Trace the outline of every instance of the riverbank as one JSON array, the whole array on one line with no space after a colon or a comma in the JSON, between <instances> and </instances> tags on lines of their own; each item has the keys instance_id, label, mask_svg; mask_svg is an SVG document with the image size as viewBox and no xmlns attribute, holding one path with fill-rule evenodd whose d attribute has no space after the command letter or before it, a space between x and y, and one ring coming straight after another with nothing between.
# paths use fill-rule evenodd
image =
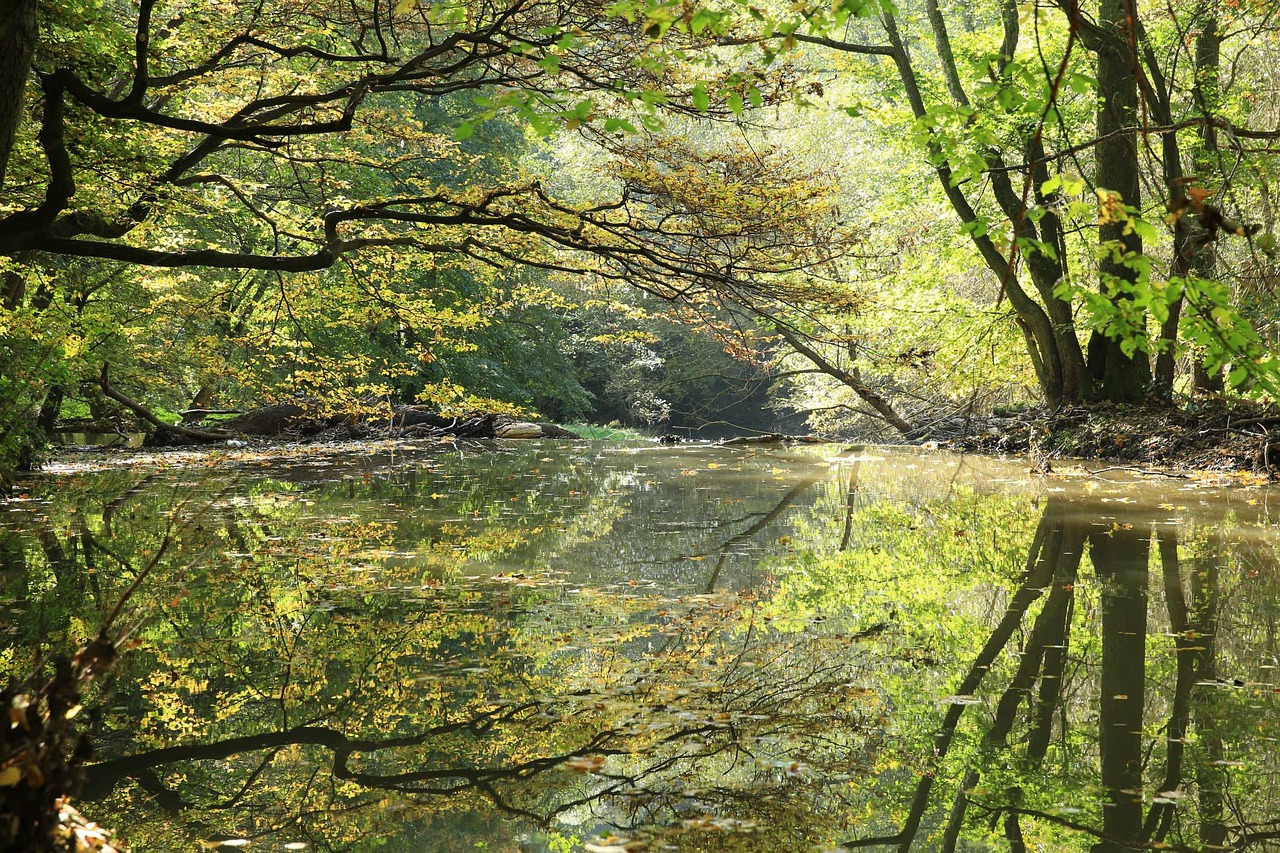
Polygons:
<instances>
[{"instance_id":1,"label":"riverbank","mask_svg":"<svg viewBox=\"0 0 1280 853\"><path fill-rule=\"evenodd\" d=\"M1211 405L1185 409L1165 409L1078 405L1051 411L1041 408L1004 416L989 417L960 436L938 442L939 446L955 451L1027 455L1034 468L1051 468L1055 460L1070 458L1108 460L1166 468L1260 474L1274 477L1280 470L1280 412L1259 406Z\"/></svg>"},{"instance_id":2,"label":"riverbank","mask_svg":"<svg viewBox=\"0 0 1280 853\"><path fill-rule=\"evenodd\" d=\"M1280 473L1280 413L1260 406L1210 405L1178 410L1149 408L1079 405L1051 411L1041 407L975 419L950 433L911 443L958 452L1027 457L1030 470L1047 473L1061 467L1066 460L1111 462L1148 468L1247 475L1251 483L1261 476L1273 481ZM253 460L292 456L304 447L307 454L343 454L360 447L371 453L469 439L434 427L417 430L347 424L307 434L289 432L175 447L101 447L96 455L99 464L168 467L188 465L208 454ZM656 438L629 431L572 424L567 429L551 424L527 424L539 428L540 437L675 443L670 436ZM744 436L727 442L761 444L820 440L813 436ZM505 419L499 423L506 437L492 430L475 430L475 439L534 436L511 432ZM85 446L50 450L45 462L54 464L67 451L83 453ZM458 421L464 426L492 420L494 416Z\"/></svg>"}]
</instances>

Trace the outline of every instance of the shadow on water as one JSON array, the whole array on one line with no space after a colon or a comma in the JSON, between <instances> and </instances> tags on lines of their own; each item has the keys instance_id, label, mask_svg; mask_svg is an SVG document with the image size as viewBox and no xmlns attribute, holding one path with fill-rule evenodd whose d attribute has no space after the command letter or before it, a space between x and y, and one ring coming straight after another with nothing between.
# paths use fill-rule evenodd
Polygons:
<instances>
[{"instance_id":1,"label":"shadow on water","mask_svg":"<svg viewBox=\"0 0 1280 853\"><path fill-rule=\"evenodd\" d=\"M478 845L515 850L1265 850L1280 839L1276 649L1277 537L1265 492L1222 492L1183 481L1028 480L1017 466L986 460L869 449L789 451L526 446L514 451L206 460L162 473L121 468L56 473L0 516L0 600L10 617L5 657L14 668L90 633L162 536L178 498L213 504L182 531L168 573L143 586L129 616L137 641L115 681L97 700L86 808L141 849L235 846L299 849L455 850Z\"/></svg>"}]
</instances>

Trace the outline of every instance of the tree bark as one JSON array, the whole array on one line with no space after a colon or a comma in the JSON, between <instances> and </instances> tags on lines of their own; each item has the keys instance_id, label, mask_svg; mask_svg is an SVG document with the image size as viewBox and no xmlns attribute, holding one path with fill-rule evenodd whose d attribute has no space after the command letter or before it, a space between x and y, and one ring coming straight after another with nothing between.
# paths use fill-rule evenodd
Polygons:
<instances>
[{"instance_id":1,"label":"tree bark","mask_svg":"<svg viewBox=\"0 0 1280 853\"><path fill-rule=\"evenodd\" d=\"M65 396L65 388L60 385L55 385L49 388L37 416L37 425L42 433L46 436L52 435L57 424Z\"/></svg>"},{"instance_id":2,"label":"tree bark","mask_svg":"<svg viewBox=\"0 0 1280 853\"><path fill-rule=\"evenodd\" d=\"M1205 120L1198 126L1198 143L1192 152L1193 162L1191 176L1185 176L1176 131L1162 133L1165 181L1168 188L1170 210L1185 211L1187 186L1197 181L1204 185L1206 175L1216 171L1216 131L1212 122L1219 100L1218 82L1221 38L1216 19L1207 6L1196 16L1200 25L1195 44L1195 81L1192 92L1197 111ZM1216 259L1202 229L1197 227L1189 215L1180 215L1174 223L1174 260L1171 275L1180 278L1211 278ZM1155 390L1160 397L1171 400L1176 371L1177 339L1184 299L1180 296L1169 304L1169 315L1161 327L1161 345L1155 364ZM1156 60L1148 46L1146 50L1148 71L1158 89L1158 98L1154 104L1156 121L1170 127L1174 122L1168 91ZM1216 382L1199 362L1193 365L1192 385L1197 390L1219 393L1223 390L1221 370L1217 371Z\"/></svg>"},{"instance_id":3,"label":"tree bark","mask_svg":"<svg viewBox=\"0 0 1280 853\"><path fill-rule=\"evenodd\" d=\"M1098 89L1102 98L1097 115L1096 188L1116 193L1124 205L1137 209L1141 202L1136 134L1124 132L1136 126L1137 94L1136 12L1132 0L1102 0L1097 21L1105 36L1098 43ZM1089 347L1090 369L1099 380L1101 397L1109 402L1138 403L1145 399L1152 378L1148 355L1140 349L1128 356L1118 341L1095 331ZM1099 242L1112 250L1104 253L1100 266L1103 292L1118 288L1112 297L1117 303L1132 298L1122 290L1137 281L1138 275L1125 259L1142 253L1142 241L1121 215L1107 215L1099 228Z\"/></svg>"},{"instance_id":4,"label":"tree bark","mask_svg":"<svg viewBox=\"0 0 1280 853\"><path fill-rule=\"evenodd\" d=\"M1208 5L1196 41L1196 81L1193 93L1198 108L1205 120L1199 128L1199 146L1195 156L1195 172L1202 175L1218 167L1218 150L1216 132L1211 120L1219 110L1221 95L1219 84L1221 61L1221 35L1215 15L1207 14ZM1193 369L1193 386L1196 390L1211 394L1222 394L1225 386L1222 368L1207 370L1203 362L1197 362ZM1201 245L1192 258L1192 274L1201 278L1209 278L1213 276L1216 259L1211 247Z\"/></svg>"},{"instance_id":5,"label":"tree bark","mask_svg":"<svg viewBox=\"0 0 1280 853\"><path fill-rule=\"evenodd\" d=\"M30 71L37 35L37 0L0 0L0 190L4 187L6 172L17 130L22 122L26 86Z\"/></svg>"}]
</instances>

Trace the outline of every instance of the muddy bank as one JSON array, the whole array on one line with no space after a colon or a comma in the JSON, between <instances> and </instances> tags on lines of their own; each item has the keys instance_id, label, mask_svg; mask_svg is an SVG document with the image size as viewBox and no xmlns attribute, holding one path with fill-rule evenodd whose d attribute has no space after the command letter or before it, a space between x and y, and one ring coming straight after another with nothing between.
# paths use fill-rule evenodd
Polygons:
<instances>
[{"instance_id":1,"label":"muddy bank","mask_svg":"<svg viewBox=\"0 0 1280 853\"><path fill-rule=\"evenodd\" d=\"M1160 467L1216 471L1237 471L1275 475L1280 469L1280 412L1258 406L1229 406L1213 405L1186 409L1142 408L1105 406L1071 406L1053 412L1038 408L1002 417L990 417L971 427L965 434L937 441L938 446L956 451L1027 455L1033 467L1051 466L1054 460L1066 458L1109 460Z\"/></svg>"}]
</instances>

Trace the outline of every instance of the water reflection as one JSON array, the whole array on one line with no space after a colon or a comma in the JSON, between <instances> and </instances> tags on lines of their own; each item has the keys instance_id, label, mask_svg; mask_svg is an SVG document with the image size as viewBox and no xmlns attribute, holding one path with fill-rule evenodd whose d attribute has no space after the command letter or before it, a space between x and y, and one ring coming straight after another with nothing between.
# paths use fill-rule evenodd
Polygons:
<instances>
[{"instance_id":1,"label":"water reflection","mask_svg":"<svg viewBox=\"0 0 1280 853\"><path fill-rule=\"evenodd\" d=\"M1265 492L1222 492L1177 480L1027 479L1018 465L908 452L829 448L790 452L709 448L554 447L530 444L511 451L335 453L299 459L194 457L166 472L125 467L56 473L0 514L0 558L10 667L91 634L169 537L173 544L130 602L122 621L138 640L121 673L99 698L86 809L145 850L248 841L261 848L347 849L378 842L390 850L523 849L899 849L1264 849L1280 836L1276 767L1276 543Z\"/></svg>"}]
</instances>

